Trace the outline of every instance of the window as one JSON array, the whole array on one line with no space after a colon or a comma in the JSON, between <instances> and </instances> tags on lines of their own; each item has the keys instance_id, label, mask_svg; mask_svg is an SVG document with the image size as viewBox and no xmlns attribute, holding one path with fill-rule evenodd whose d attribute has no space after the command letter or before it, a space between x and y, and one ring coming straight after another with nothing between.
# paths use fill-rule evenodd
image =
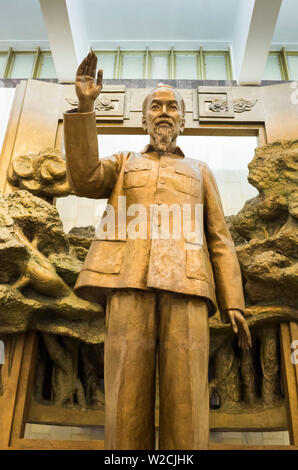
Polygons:
<instances>
[{"instance_id":1,"label":"window","mask_svg":"<svg viewBox=\"0 0 298 470\"><path fill-rule=\"evenodd\" d=\"M12 59L10 65L8 75L9 73L9 78L31 78L33 75L33 69L35 58L35 52L13 52Z\"/></svg>"},{"instance_id":2,"label":"window","mask_svg":"<svg viewBox=\"0 0 298 470\"><path fill-rule=\"evenodd\" d=\"M284 47L279 51L270 51L267 61L263 80L298 80L298 51L287 51Z\"/></svg>"},{"instance_id":3,"label":"window","mask_svg":"<svg viewBox=\"0 0 298 470\"><path fill-rule=\"evenodd\" d=\"M41 53L39 63L38 65L37 78L57 78L57 76L53 59L52 54L49 52L43 52L45 53Z\"/></svg>"},{"instance_id":4,"label":"window","mask_svg":"<svg viewBox=\"0 0 298 470\"><path fill-rule=\"evenodd\" d=\"M217 52L209 51L204 53L204 78L208 80L227 80L231 79L231 71L227 53L223 53Z\"/></svg>"},{"instance_id":5,"label":"window","mask_svg":"<svg viewBox=\"0 0 298 470\"><path fill-rule=\"evenodd\" d=\"M5 69L5 67L7 59L7 54L5 53L0 53L0 78L3 78Z\"/></svg>"},{"instance_id":6,"label":"window","mask_svg":"<svg viewBox=\"0 0 298 470\"><path fill-rule=\"evenodd\" d=\"M288 52L286 53L288 66L289 74L289 78L293 80L298 80L298 52L294 53L296 52L290 53L292 52Z\"/></svg>"},{"instance_id":7,"label":"window","mask_svg":"<svg viewBox=\"0 0 298 470\"><path fill-rule=\"evenodd\" d=\"M0 52L0 78L16 78L20 79L37 78L44 78L46 79L57 78L56 72L51 52L49 51L41 51L39 47L34 51L15 51L11 48L6 52Z\"/></svg>"},{"instance_id":8,"label":"window","mask_svg":"<svg viewBox=\"0 0 298 470\"><path fill-rule=\"evenodd\" d=\"M94 51L98 58L98 68L104 69L104 78L109 79L187 79L191 80L202 79L227 80L232 79L230 56L229 51L205 51L201 48L195 51L177 51L173 49L158 51L149 50L123 51L118 46L118 50ZM37 78L50 79L57 78L53 57L50 51L41 51L39 47L34 51L16 51L10 48L8 52L0 52L0 78Z\"/></svg>"},{"instance_id":9,"label":"window","mask_svg":"<svg viewBox=\"0 0 298 470\"><path fill-rule=\"evenodd\" d=\"M194 80L199 79L203 79L228 80L232 78L230 59L230 53L227 51L204 51L200 49L196 51L175 51L174 49L163 51L152 51L147 48L145 51L121 51L119 47L117 51L97 51L95 52L99 60L99 67L104 69L104 78L111 78L136 79L190 79Z\"/></svg>"},{"instance_id":10,"label":"window","mask_svg":"<svg viewBox=\"0 0 298 470\"><path fill-rule=\"evenodd\" d=\"M105 52L97 52L96 55L98 58L98 65L97 63L98 68L103 69L104 73L104 78L111 79L115 78L116 60L117 56L117 52L113 51L109 52L107 51Z\"/></svg>"},{"instance_id":11,"label":"window","mask_svg":"<svg viewBox=\"0 0 298 470\"><path fill-rule=\"evenodd\" d=\"M149 78L156 79L165 79L172 78L171 76L170 78L169 67L169 60L170 54L166 52L151 52L150 55L150 64L149 66L150 70L149 74Z\"/></svg>"},{"instance_id":12,"label":"window","mask_svg":"<svg viewBox=\"0 0 298 470\"><path fill-rule=\"evenodd\" d=\"M199 63L199 57L197 53L193 52L194 53L188 52L175 52L175 77L178 79L196 79L200 76Z\"/></svg>"},{"instance_id":13,"label":"window","mask_svg":"<svg viewBox=\"0 0 298 470\"><path fill-rule=\"evenodd\" d=\"M280 56L279 52L275 53L271 52L273 53L269 53L266 65L265 73L263 79L266 80L282 80L283 78L281 63Z\"/></svg>"},{"instance_id":14,"label":"window","mask_svg":"<svg viewBox=\"0 0 298 470\"><path fill-rule=\"evenodd\" d=\"M124 79L142 79L144 76L144 60L145 52L124 52L121 54L120 77Z\"/></svg>"}]
</instances>

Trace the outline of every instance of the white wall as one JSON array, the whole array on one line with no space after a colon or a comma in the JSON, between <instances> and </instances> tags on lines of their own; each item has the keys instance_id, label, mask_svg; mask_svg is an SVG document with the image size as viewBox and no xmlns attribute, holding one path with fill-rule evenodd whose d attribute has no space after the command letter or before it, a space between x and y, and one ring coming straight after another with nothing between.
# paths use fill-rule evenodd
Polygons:
<instances>
[{"instance_id":1,"label":"white wall","mask_svg":"<svg viewBox=\"0 0 298 470\"><path fill-rule=\"evenodd\" d=\"M6 130L9 117L12 104L15 92L15 88L0 88L0 152L1 152Z\"/></svg>"},{"instance_id":2,"label":"white wall","mask_svg":"<svg viewBox=\"0 0 298 470\"><path fill-rule=\"evenodd\" d=\"M178 140L179 145L187 157L205 161L213 171L217 181L226 215L236 214L243 206L246 200L257 195L256 189L249 184L247 180L248 171L247 164L252 160L257 142L256 137L239 137L181 136ZM74 226L81 226L96 225L104 210L106 200L94 200L69 196L70 197L57 199L57 207L63 222L66 233ZM110 155L116 152L128 150L141 151L148 142L148 136L140 135L101 135L99 139L99 151L100 157Z\"/></svg>"}]
</instances>

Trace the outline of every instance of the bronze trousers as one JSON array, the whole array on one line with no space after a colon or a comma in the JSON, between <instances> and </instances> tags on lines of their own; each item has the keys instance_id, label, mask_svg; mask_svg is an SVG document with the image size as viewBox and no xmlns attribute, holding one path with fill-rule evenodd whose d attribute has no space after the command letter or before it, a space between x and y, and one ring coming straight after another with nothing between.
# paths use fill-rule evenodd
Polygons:
<instances>
[{"instance_id":1,"label":"bronze trousers","mask_svg":"<svg viewBox=\"0 0 298 470\"><path fill-rule=\"evenodd\" d=\"M147 449L155 449L155 379L157 352L159 361L159 395L160 399L159 432L159 449L207 449L209 434L209 404L208 381L209 339L208 314L206 302L202 298L159 291L152 292L130 289L112 291L108 298L107 309L107 323L105 345L105 449Z\"/></svg>"}]
</instances>

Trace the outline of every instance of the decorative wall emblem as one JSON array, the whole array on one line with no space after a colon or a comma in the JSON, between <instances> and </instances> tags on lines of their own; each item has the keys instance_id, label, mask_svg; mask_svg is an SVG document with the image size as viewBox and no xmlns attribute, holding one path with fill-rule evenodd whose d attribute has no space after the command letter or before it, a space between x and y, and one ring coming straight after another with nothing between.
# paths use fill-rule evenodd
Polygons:
<instances>
[{"instance_id":1,"label":"decorative wall emblem","mask_svg":"<svg viewBox=\"0 0 298 470\"><path fill-rule=\"evenodd\" d=\"M251 101L243 99L237 99L235 100L234 101L234 111L237 113L242 113L247 111L251 111L251 110L256 104L258 100L251 100Z\"/></svg>"},{"instance_id":2,"label":"decorative wall emblem","mask_svg":"<svg viewBox=\"0 0 298 470\"><path fill-rule=\"evenodd\" d=\"M205 118L210 117L215 118L234 118L233 98L231 90L227 88L223 90L216 88L207 87L207 93L199 93L199 114L200 118Z\"/></svg>"},{"instance_id":3,"label":"decorative wall emblem","mask_svg":"<svg viewBox=\"0 0 298 470\"><path fill-rule=\"evenodd\" d=\"M209 121L209 120L221 122L225 119L240 122L260 122L264 121L264 108L263 97L259 89L255 87L251 87L233 86L229 87L219 86L198 86L198 93L199 115L199 121Z\"/></svg>"},{"instance_id":4,"label":"decorative wall emblem","mask_svg":"<svg viewBox=\"0 0 298 470\"><path fill-rule=\"evenodd\" d=\"M102 91L100 95L95 101L95 112L97 121L107 121L105 122L114 121L123 121L124 117L124 110L125 96L126 92L124 86L106 86ZM72 97L73 90L72 89L70 95L65 98L65 104L63 107L62 112L69 110L69 105L75 108L78 106L78 100L74 93ZM63 117L61 114L61 120Z\"/></svg>"},{"instance_id":5,"label":"decorative wall emblem","mask_svg":"<svg viewBox=\"0 0 298 470\"><path fill-rule=\"evenodd\" d=\"M115 105L113 103L109 98L105 97L99 97L95 102L95 111L109 111L113 109L115 109ZM72 106L76 107L78 104L78 99L74 98L65 98L66 101Z\"/></svg>"},{"instance_id":6,"label":"decorative wall emblem","mask_svg":"<svg viewBox=\"0 0 298 470\"><path fill-rule=\"evenodd\" d=\"M227 112L228 110L228 104L226 100L224 101L220 98L216 98L211 102L209 106L209 110L210 110L217 113L218 112Z\"/></svg>"},{"instance_id":7,"label":"decorative wall emblem","mask_svg":"<svg viewBox=\"0 0 298 470\"><path fill-rule=\"evenodd\" d=\"M253 100L251 101L243 99L237 99L233 101L233 106L234 112L239 113L247 112L251 110L255 105L257 102L257 100ZM209 110L216 113L221 112L228 112L228 104L227 100L223 100L222 98L216 98L210 103L209 108Z\"/></svg>"}]
</instances>

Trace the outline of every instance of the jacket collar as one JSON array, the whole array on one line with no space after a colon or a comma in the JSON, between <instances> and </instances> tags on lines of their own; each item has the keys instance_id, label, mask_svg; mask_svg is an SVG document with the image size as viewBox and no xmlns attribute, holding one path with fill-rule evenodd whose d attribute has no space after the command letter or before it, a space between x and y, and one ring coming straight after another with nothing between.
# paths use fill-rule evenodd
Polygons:
<instances>
[{"instance_id":1,"label":"jacket collar","mask_svg":"<svg viewBox=\"0 0 298 470\"><path fill-rule=\"evenodd\" d=\"M156 151L151 144L148 144L141 152L142 154L151 152L155 152ZM182 150L177 146L174 151L173 154L176 154L182 157L186 157L185 156Z\"/></svg>"}]
</instances>

